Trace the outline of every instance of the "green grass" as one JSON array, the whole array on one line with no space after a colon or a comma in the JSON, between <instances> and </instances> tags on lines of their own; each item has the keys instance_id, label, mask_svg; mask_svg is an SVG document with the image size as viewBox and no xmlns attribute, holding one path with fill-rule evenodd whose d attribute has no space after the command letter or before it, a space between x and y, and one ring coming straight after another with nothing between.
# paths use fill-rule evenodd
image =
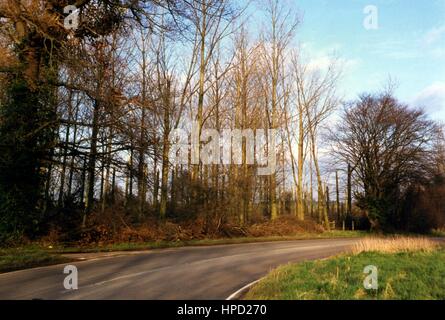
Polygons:
<instances>
[{"instance_id":1,"label":"green grass","mask_svg":"<svg viewBox=\"0 0 445 320\"><path fill-rule=\"evenodd\" d=\"M431 236L436 237L445 237L445 229L436 229L431 232Z\"/></svg>"},{"instance_id":2,"label":"green grass","mask_svg":"<svg viewBox=\"0 0 445 320\"><path fill-rule=\"evenodd\" d=\"M244 299L263 300L350 300L361 299L370 300L374 299L383 300L421 300L425 299L438 300L445 300L445 249L429 252L418 252L387 254L372 252L362 253L358 255L344 255L329 259L284 266L273 271L250 290ZM365 277L363 270L367 265L375 265L378 269L378 290L365 290L363 284Z\"/></svg>"},{"instance_id":3,"label":"green grass","mask_svg":"<svg viewBox=\"0 0 445 320\"><path fill-rule=\"evenodd\" d=\"M72 261L71 259L62 256L57 254L50 253L47 251L37 247L29 246L30 247L20 248L0 249L0 273L8 272L23 269L57 264Z\"/></svg>"},{"instance_id":4,"label":"green grass","mask_svg":"<svg viewBox=\"0 0 445 320\"><path fill-rule=\"evenodd\" d=\"M100 246L74 247L64 247L56 246L53 251L59 253L80 253L103 252L123 251L144 250L184 247L189 246L209 246L214 245L237 244L262 242L277 241L285 241L311 239L342 238L364 237L370 233L359 231L328 231L330 232L318 233L306 233L290 236L251 237L212 239L208 239L184 241L159 241L140 243L119 243Z\"/></svg>"}]
</instances>

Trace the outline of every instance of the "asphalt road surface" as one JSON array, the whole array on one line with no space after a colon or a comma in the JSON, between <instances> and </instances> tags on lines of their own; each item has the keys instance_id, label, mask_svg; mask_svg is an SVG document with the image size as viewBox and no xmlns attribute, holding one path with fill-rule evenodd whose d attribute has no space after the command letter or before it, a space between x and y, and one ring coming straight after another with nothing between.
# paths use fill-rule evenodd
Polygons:
<instances>
[{"instance_id":1,"label":"asphalt road surface","mask_svg":"<svg viewBox=\"0 0 445 320\"><path fill-rule=\"evenodd\" d=\"M225 299L243 286L264 276L272 269L280 265L307 260L325 258L348 250L358 239L322 239L318 240L305 240L202 247L190 247L140 252L70 263L78 268L78 290L65 290L63 283L66 276L63 272L65 264L0 274L0 299L195 299L199 300L214 299Z\"/></svg>"}]
</instances>

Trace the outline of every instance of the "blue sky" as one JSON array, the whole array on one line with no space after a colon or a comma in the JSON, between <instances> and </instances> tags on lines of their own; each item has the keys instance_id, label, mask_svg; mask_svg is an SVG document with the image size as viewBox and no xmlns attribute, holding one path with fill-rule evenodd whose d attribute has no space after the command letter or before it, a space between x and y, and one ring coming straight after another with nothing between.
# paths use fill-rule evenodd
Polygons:
<instances>
[{"instance_id":1,"label":"blue sky","mask_svg":"<svg viewBox=\"0 0 445 320\"><path fill-rule=\"evenodd\" d=\"M432 118L445 122L445 0L282 0L300 12L304 20L299 28L296 39L310 58L321 63L333 53L344 61L344 74L340 89L346 98L350 99L365 91L375 92L382 88L389 76L396 80L398 85L396 93L400 100L410 104L424 107ZM363 25L366 15L363 11L368 4L378 7L379 28L375 30L366 30Z\"/></svg>"}]
</instances>

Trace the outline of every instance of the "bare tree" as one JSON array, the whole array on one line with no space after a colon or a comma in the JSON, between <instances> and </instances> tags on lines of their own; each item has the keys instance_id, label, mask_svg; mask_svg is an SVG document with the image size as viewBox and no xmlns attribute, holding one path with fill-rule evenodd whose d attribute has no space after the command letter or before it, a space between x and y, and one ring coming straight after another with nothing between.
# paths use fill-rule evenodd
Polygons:
<instances>
[{"instance_id":1,"label":"bare tree","mask_svg":"<svg viewBox=\"0 0 445 320\"><path fill-rule=\"evenodd\" d=\"M401 197L411 183L421 181L427 176L431 142L435 132L435 125L427 119L423 111L411 108L398 102L390 93L386 92L378 95L363 95L357 100L347 105L344 109L342 119L332 136L337 156L345 163L350 163L354 169L353 173L354 179L360 188L355 197L360 208L365 209L373 227L377 229L397 225L400 206Z\"/></svg>"},{"instance_id":2,"label":"bare tree","mask_svg":"<svg viewBox=\"0 0 445 320\"><path fill-rule=\"evenodd\" d=\"M282 98L282 94L280 86L280 78L284 77L285 73L283 69L283 61L286 55L286 50L293 38L297 27L299 23L298 17L294 13L284 6L277 0L268 0L266 7L267 23L265 32L262 41L264 61L268 75L266 79L270 88L270 103L267 107L268 121L268 128L273 129L277 129L278 125L278 114ZM270 215L272 219L278 218L276 187L276 175L274 172L269 178ZM268 152L277 152L269 147Z\"/></svg>"},{"instance_id":3,"label":"bare tree","mask_svg":"<svg viewBox=\"0 0 445 320\"><path fill-rule=\"evenodd\" d=\"M304 145L305 137L307 134L309 143L311 155L315 170L318 186L318 216L320 223L322 219L327 229L329 225L328 217L324 203L325 196L321 172L318 158L317 143L318 130L322 122L332 113L339 103L336 93L336 86L339 75L340 75L334 61L326 70L311 70L309 64L303 64L296 55L293 60L294 72L294 77L296 84L297 96L296 101L299 114L299 121L298 172L299 176L297 189L298 195L298 207L303 210L301 201L302 197L303 170L304 160ZM305 123L307 127L304 127Z\"/></svg>"}]
</instances>

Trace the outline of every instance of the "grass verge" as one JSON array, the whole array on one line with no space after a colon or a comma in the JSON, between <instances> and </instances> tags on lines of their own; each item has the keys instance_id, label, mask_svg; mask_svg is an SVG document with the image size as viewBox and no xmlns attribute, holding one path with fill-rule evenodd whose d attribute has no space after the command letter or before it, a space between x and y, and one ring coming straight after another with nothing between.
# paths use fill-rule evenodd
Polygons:
<instances>
[{"instance_id":1,"label":"grass verge","mask_svg":"<svg viewBox=\"0 0 445 320\"><path fill-rule=\"evenodd\" d=\"M343 255L329 259L284 266L273 271L265 278L258 283L246 294L245 299L260 300L396 300L421 300L425 299L438 300L445 300L445 248L431 248L428 243L425 248L420 250L414 245L400 249L387 250L389 243L384 243L382 249L387 252L378 252L378 243L366 246L357 247L360 253L349 255ZM375 265L378 269L378 290L365 290L363 282L367 274L362 273L367 265ZM401 246L400 241L394 241L395 246Z\"/></svg>"},{"instance_id":2,"label":"grass verge","mask_svg":"<svg viewBox=\"0 0 445 320\"><path fill-rule=\"evenodd\" d=\"M25 248L16 248L0 249L0 273L8 272L18 270L35 267L51 265L72 261L72 260L66 257L62 256L58 254L51 253L46 250L36 247L29 246Z\"/></svg>"},{"instance_id":3,"label":"grass verge","mask_svg":"<svg viewBox=\"0 0 445 320\"><path fill-rule=\"evenodd\" d=\"M445 228L441 228L443 229L438 229L434 230L431 232L431 236L438 237L445 237Z\"/></svg>"}]
</instances>

